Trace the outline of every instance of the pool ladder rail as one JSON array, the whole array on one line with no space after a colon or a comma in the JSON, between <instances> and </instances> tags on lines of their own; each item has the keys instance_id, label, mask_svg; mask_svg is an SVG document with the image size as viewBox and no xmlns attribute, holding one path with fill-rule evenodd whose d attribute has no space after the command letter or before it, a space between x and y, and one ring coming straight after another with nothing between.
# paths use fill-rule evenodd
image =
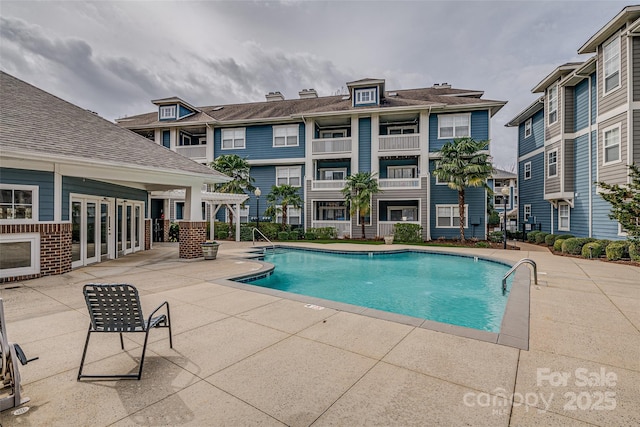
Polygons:
<instances>
[{"instance_id":1,"label":"pool ladder rail","mask_svg":"<svg viewBox=\"0 0 640 427\"><path fill-rule=\"evenodd\" d=\"M274 252L275 252L275 246L260 230L255 227L253 227L252 230L252 236L253 244L255 247L256 239L256 232L266 241L270 244Z\"/></svg>"},{"instance_id":2,"label":"pool ladder rail","mask_svg":"<svg viewBox=\"0 0 640 427\"><path fill-rule=\"evenodd\" d=\"M537 266L535 262L531 259L527 258L523 258L516 263L505 275L502 280L502 292L505 296L507 287L506 283L509 276L514 273L519 266L524 264L528 264L533 267L534 281L535 285L538 285L537 270Z\"/></svg>"}]
</instances>

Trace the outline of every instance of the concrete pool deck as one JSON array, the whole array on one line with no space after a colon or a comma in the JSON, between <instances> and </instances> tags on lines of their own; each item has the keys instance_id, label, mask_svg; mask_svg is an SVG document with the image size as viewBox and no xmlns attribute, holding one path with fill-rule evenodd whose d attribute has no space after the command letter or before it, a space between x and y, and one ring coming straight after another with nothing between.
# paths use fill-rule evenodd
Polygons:
<instances>
[{"instance_id":1,"label":"concrete pool deck","mask_svg":"<svg viewBox=\"0 0 640 427\"><path fill-rule=\"evenodd\" d=\"M640 267L555 256L541 248L519 243L520 251L460 248L454 252L516 261L527 256L538 264L540 286L530 287L530 334L528 351L330 308L308 307L296 300L225 286L225 277L257 271L262 265L245 257L252 244L223 242L216 261L178 261L176 245L160 243L153 250L75 270L68 274L0 285L0 296L4 301L9 341L19 342L28 356L41 358L20 369L23 379L23 394L31 398L29 412L15 417L10 410L0 413L1 426L270 425L515 425L636 425L640 423ZM138 287L146 313L166 299L171 305L175 348L169 349L166 330L152 330L142 380L76 382L76 377L89 320L82 293L82 285L89 283L130 283ZM117 336L94 335L88 354L87 373L114 373L134 369L141 349L141 335L125 336L126 352L121 352ZM364 250L363 245L316 245L328 248ZM387 250L388 246L367 246L365 250ZM429 247L433 251L453 249Z\"/></svg>"}]
</instances>

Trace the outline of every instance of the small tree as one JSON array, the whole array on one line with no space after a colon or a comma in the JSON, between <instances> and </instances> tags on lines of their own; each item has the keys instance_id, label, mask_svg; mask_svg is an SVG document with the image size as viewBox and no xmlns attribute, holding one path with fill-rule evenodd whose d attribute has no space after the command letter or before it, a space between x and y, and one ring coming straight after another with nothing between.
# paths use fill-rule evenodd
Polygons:
<instances>
[{"instance_id":1,"label":"small tree","mask_svg":"<svg viewBox=\"0 0 640 427\"><path fill-rule=\"evenodd\" d=\"M377 193L381 192L375 175L370 172L358 172L347 177L345 186L341 191L350 207L350 213L359 217L362 228L362 238L365 239L365 217L370 211L370 207L372 196Z\"/></svg>"},{"instance_id":2,"label":"small tree","mask_svg":"<svg viewBox=\"0 0 640 427\"><path fill-rule=\"evenodd\" d=\"M300 209L303 204L302 198L300 196L297 188L287 184L283 185L277 186L272 186L271 191L267 197L268 206L267 213L275 218L277 213L282 213L282 229L286 231L287 219L287 213L288 205L295 209Z\"/></svg>"},{"instance_id":3,"label":"small tree","mask_svg":"<svg viewBox=\"0 0 640 427\"><path fill-rule=\"evenodd\" d=\"M628 239L636 243L640 243L640 168L637 164L629 165L629 175L631 182L627 185L609 184L605 182L596 183L607 192L600 192L601 197L612 205L611 213L609 215L610 218L618 221L627 232Z\"/></svg>"},{"instance_id":4,"label":"small tree","mask_svg":"<svg viewBox=\"0 0 640 427\"><path fill-rule=\"evenodd\" d=\"M224 183L216 184L215 191L223 193L246 194L246 191L252 191L256 188L253 185L254 180L250 175L250 166L247 160L235 154L230 154L226 155L221 155L208 165L212 168L234 179ZM229 236L233 228L233 213L229 210Z\"/></svg>"},{"instance_id":5,"label":"small tree","mask_svg":"<svg viewBox=\"0 0 640 427\"><path fill-rule=\"evenodd\" d=\"M462 242L465 242L464 228L466 215L465 210L465 187L487 187L486 181L491 176L493 168L489 160L488 146L490 141L478 141L467 137L456 139L443 145L440 151L440 159L436 161L436 167L433 174L440 180L448 183L448 187L458 192L459 220L460 237Z\"/></svg>"}]
</instances>

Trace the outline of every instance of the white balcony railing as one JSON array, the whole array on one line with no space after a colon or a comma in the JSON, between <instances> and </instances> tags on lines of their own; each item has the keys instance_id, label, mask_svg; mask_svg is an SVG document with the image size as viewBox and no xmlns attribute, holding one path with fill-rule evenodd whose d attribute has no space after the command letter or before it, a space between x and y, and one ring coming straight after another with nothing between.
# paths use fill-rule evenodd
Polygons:
<instances>
[{"instance_id":1,"label":"white balcony railing","mask_svg":"<svg viewBox=\"0 0 640 427\"><path fill-rule=\"evenodd\" d=\"M340 153L351 152L352 148L352 138L327 138L323 139L312 139L312 154L325 154Z\"/></svg>"},{"instance_id":2,"label":"white balcony railing","mask_svg":"<svg viewBox=\"0 0 640 427\"><path fill-rule=\"evenodd\" d=\"M197 158L206 158L206 145L197 145L193 146L176 146L176 152L184 156L192 159Z\"/></svg>"},{"instance_id":3,"label":"white balcony railing","mask_svg":"<svg viewBox=\"0 0 640 427\"><path fill-rule=\"evenodd\" d=\"M312 180L312 190L340 190L345 187L346 180Z\"/></svg>"},{"instance_id":4,"label":"white balcony railing","mask_svg":"<svg viewBox=\"0 0 640 427\"><path fill-rule=\"evenodd\" d=\"M394 234L394 228L395 224L402 223L416 224L420 225L420 221L378 221L378 231L377 236L383 236L390 235Z\"/></svg>"},{"instance_id":5,"label":"white balcony railing","mask_svg":"<svg viewBox=\"0 0 640 427\"><path fill-rule=\"evenodd\" d=\"M420 178L397 178L393 179L379 179L379 186L384 189L418 189L421 187L420 182Z\"/></svg>"},{"instance_id":6,"label":"white balcony railing","mask_svg":"<svg viewBox=\"0 0 640 427\"><path fill-rule=\"evenodd\" d=\"M414 150L420 150L420 134L406 134L404 135L383 135L379 136L379 151L391 151Z\"/></svg>"},{"instance_id":7,"label":"white balcony railing","mask_svg":"<svg viewBox=\"0 0 640 427\"><path fill-rule=\"evenodd\" d=\"M336 228L338 237L343 237L351 234L351 220L341 221L322 221L312 220L312 228L332 227Z\"/></svg>"}]
</instances>

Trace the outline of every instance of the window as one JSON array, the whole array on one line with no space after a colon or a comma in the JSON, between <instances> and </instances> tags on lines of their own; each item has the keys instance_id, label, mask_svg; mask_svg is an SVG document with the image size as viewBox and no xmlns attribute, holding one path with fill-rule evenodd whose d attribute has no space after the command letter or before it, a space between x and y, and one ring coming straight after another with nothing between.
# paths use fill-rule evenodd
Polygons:
<instances>
[{"instance_id":1,"label":"window","mask_svg":"<svg viewBox=\"0 0 640 427\"><path fill-rule=\"evenodd\" d=\"M436 221L436 228L458 228L460 224L460 220L459 209L458 205L436 205L436 212L437 216ZM465 222L464 227L468 229L468 205L465 205Z\"/></svg>"},{"instance_id":2,"label":"window","mask_svg":"<svg viewBox=\"0 0 640 427\"><path fill-rule=\"evenodd\" d=\"M448 185L448 181L441 181L439 177L434 175L435 177L435 184L438 185Z\"/></svg>"},{"instance_id":3,"label":"window","mask_svg":"<svg viewBox=\"0 0 640 427\"><path fill-rule=\"evenodd\" d=\"M558 119L558 88L556 84L548 89L548 110L549 108L548 117L548 125L554 124Z\"/></svg>"},{"instance_id":4,"label":"window","mask_svg":"<svg viewBox=\"0 0 640 427\"><path fill-rule=\"evenodd\" d=\"M192 140L191 136L183 133L182 135L181 133L181 138L180 145L184 146L188 146L191 145L192 141Z\"/></svg>"},{"instance_id":5,"label":"window","mask_svg":"<svg viewBox=\"0 0 640 427\"><path fill-rule=\"evenodd\" d=\"M323 139L339 138L343 138L347 136L347 131L345 130L323 130L325 131L320 131L320 138Z\"/></svg>"},{"instance_id":6,"label":"window","mask_svg":"<svg viewBox=\"0 0 640 427\"><path fill-rule=\"evenodd\" d=\"M531 162L526 162L524 165L524 179L526 180L530 179L532 175Z\"/></svg>"},{"instance_id":7,"label":"window","mask_svg":"<svg viewBox=\"0 0 640 427\"><path fill-rule=\"evenodd\" d=\"M345 180L347 172L346 168L340 168L332 169L326 168L322 168L318 170L320 175L320 180Z\"/></svg>"},{"instance_id":8,"label":"window","mask_svg":"<svg viewBox=\"0 0 640 427\"><path fill-rule=\"evenodd\" d=\"M547 171L547 175L549 178L554 177L556 177L558 173L557 168L557 149L554 150L547 153L547 166L548 170Z\"/></svg>"},{"instance_id":9,"label":"window","mask_svg":"<svg viewBox=\"0 0 640 427\"><path fill-rule=\"evenodd\" d=\"M387 178L392 179L413 178L417 178L417 166L388 166L387 169Z\"/></svg>"},{"instance_id":10,"label":"window","mask_svg":"<svg viewBox=\"0 0 640 427\"><path fill-rule=\"evenodd\" d=\"M387 208L388 212L387 211L389 221L418 221L418 212L417 207L405 207L396 206Z\"/></svg>"},{"instance_id":11,"label":"window","mask_svg":"<svg viewBox=\"0 0 640 427\"><path fill-rule=\"evenodd\" d=\"M169 106L160 106L159 110L160 120L167 119L174 119L176 116L176 107L175 105L171 105Z\"/></svg>"},{"instance_id":12,"label":"window","mask_svg":"<svg viewBox=\"0 0 640 427\"><path fill-rule=\"evenodd\" d=\"M296 187L301 187L301 166L295 166L293 167L276 167L276 185L290 185Z\"/></svg>"},{"instance_id":13,"label":"window","mask_svg":"<svg viewBox=\"0 0 640 427\"><path fill-rule=\"evenodd\" d=\"M569 205L565 203L560 203L558 206L558 230L569 231L570 229L570 212Z\"/></svg>"},{"instance_id":14,"label":"window","mask_svg":"<svg viewBox=\"0 0 640 427\"><path fill-rule=\"evenodd\" d=\"M411 134L417 133L417 126L396 126L392 127L388 127L387 130L387 134L390 135Z\"/></svg>"},{"instance_id":15,"label":"window","mask_svg":"<svg viewBox=\"0 0 640 427\"><path fill-rule=\"evenodd\" d=\"M17 276L40 273L40 233L25 233L23 234L6 234L0 235L0 278Z\"/></svg>"},{"instance_id":16,"label":"window","mask_svg":"<svg viewBox=\"0 0 640 427\"><path fill-rule=\"evenodd\" d=\"M245 223L249 222L249 207L247 206L245 207L240 207L240 221L241 223Z\"/></svg>"},{"instance_id":17,"label":"window","mask_svg":"<svg viewBox=\"0 0 640 427\"><path fill-rule=\"evenodd\" d=\"M605 129L603 133L604 135L603 160L603 164L606 164L618 162L621 160L620 145L620 126L619 124L613 127Z\"/></svg>"},{"instance_id":18,"label":"window","mask_svg":"<svg viewBox=\"0 0 640 427\"><path fill-rule=\"evenodd\" d=\"M372 104L377 103L376 88L370 88L366 89L355 89L355 105Z\"/></svg>"},{"instance_id":19,"label":"window","mask_svg":"<svg viewBox=\"0 0 640 427\"><path fill-rule=\"evenodd\" d=\"M620 38L616 35L612 41L605 45L603 49L604 71L604 94L608 93L620 86Z\"/></svg>"},{"instance_id":20,"label":"window","mask_svg":"<svg viewBox=\"0 0 640 427\"><path fill-rule=\"evenodd\" d=\"M371 226L371 215L372 209L370 203L368 212L365 214L364 219L365 226ZM361 223L360 212L356 213L356 225L361 227Z\"/></svg>"},{"instance_id":21,"label":"window","mask_svg":"<svg viewBox=\"0 0 640 427\"><path fill-rule=\"evenodd\" d=\"M470 136L470 114L458 114L454 115L438 115L438 138L457 138Z\"/></svg>"},{"instance_id":22,"label":"window","mask_svg":"<svg viewBox=\"0 0 640 427\"><path fill-rule=\"evenodd\" d=\"M524 132L524 137L527 138L531 136L532 134L532 118L530 118L525 121Z\"/></svg>"},{"instance_id":23,"label":"window","mask_svg":"<svg viewBox=\"0 0 640 427\"><path fill-rule=\"evenodd\" d=\"M302 209L296 209L290 206L287 206L287 224L292 225L301 225L301 215ZM278 211L276 217L276 223L282 223L283 217L281 210L283 206L279 205L277 207Z\"/></svg>"},{"instance_id":24,"label":"window","mask_svg":"<svg viewBox=\"0 0 640 427\"><path fill-rule=\"evenodd\" d=\"M529 203L528 205L524 205L524 222L527 222L532 215L531 205Z\"/></svg>"},{"instance_id":25,"label":"window","mask_svg":"<svg viewBox=\"0 0 640 427\"><path fill-rule=\"evenodd\" d=\"M315 220L322 221L344 221L350 219L347 215L347 211L346 206L344 201L328 201L326 202L316 202L316 209Z\"/></svg>"},{"instance_id":26,"label":"window","mask_svg":"<svg viewBox=\"0 0 640 427\"><path fill-rule=\"evenodd\" d=\"M184 219L184 211L185 203L183 202L175 202L175 220L180 220Z\"/></svg>"},{"instance_id":27,"label":"window","mask_svg":"<svg viewBox=\"0 0 640 427\"><path fill-rule=\"evenodd\" d=\"M273 147L298 146L298 139L299 125L293 125L291 126L283 126L273 127Z\"/></svg>"},{"instance_id":28,"label":"window","mask_svg":"<svg viewBox=\"0 0 640 427\"><path fill-rule=\"evenodd\" d=\"M27 185L16 185L0 184L0 220L27 220L34 221L38 220L38 187Z\"/></svg>"},{"instance_id":29,"label":"window","mask_svg":"<svg viewBox=\"0 0 640 427\"><path fill-rule=\"evenodd\" d=\"M222 149L245 149L245 128L241 128L239 129L222 129Z\"/></svg>"}]
</instances>

